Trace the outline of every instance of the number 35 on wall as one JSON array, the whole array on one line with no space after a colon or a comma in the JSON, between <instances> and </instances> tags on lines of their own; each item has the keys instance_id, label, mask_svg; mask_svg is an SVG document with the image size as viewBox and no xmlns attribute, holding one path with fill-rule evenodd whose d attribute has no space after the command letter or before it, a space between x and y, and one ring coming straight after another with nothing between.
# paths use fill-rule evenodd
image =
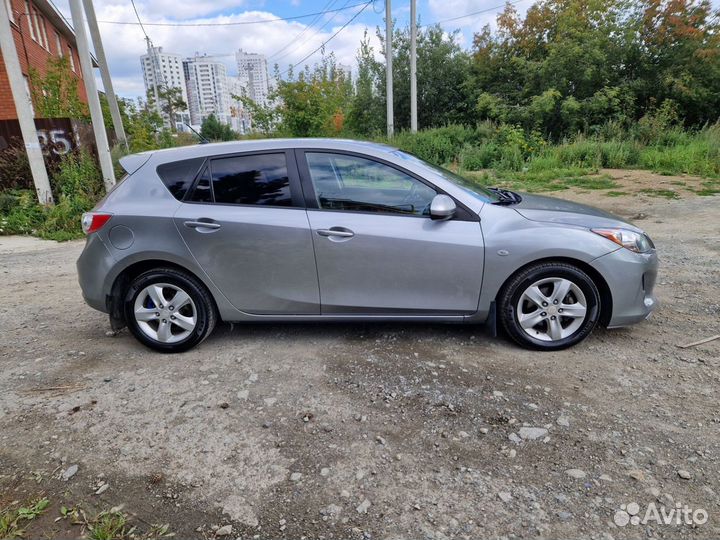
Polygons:
<instances>
[{"instance_id":1,"label":"number 35 on wall","mask_svg":"<svg viewBox=\"0 0 720 540\"><path fill-rule=\"evenodd\" d=\"M44 129L37 130L38 136L42 149L43 153L52 153L58 155L62 155L66 154L72 150L72 146L71 139L65 130L57 129L52 129L48 130Z\"/></svg>"}]
</instances>

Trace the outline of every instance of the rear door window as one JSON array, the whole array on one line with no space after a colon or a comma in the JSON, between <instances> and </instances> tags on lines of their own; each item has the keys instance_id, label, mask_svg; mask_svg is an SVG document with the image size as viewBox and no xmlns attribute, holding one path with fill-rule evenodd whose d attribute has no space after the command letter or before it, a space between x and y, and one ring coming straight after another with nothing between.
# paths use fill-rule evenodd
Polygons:
<instances>
[{"instance_id":1,"label":"rear door window","mask_svg":"<svg viewBox=\"0 0 720 540\"><path fill-rule=\"evenodd\" d=\"M281 206L292 206L292 199L285 152L265 154L249 155L213 159L211 163L211 183L215 203L230 204Z\"/></svg>"}]
</instances>

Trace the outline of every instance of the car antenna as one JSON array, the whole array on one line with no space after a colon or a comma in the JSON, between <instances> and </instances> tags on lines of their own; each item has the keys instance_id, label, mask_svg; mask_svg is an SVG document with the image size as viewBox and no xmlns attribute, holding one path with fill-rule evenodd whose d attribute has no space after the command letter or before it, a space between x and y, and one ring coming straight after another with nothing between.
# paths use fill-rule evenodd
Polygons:
<instances>
[{"instance_id":1,"label":"car antenna","mask_svg":"<svg viewBox=\"0 0 720 540\"><path fill-rule=\"evenodd\" d=\"M210 141L198 132L191 126L185 122L182 123L187 127L200 138L200 140L199 144L206 144L210 143Z\"/></svg>"}]
</instances>

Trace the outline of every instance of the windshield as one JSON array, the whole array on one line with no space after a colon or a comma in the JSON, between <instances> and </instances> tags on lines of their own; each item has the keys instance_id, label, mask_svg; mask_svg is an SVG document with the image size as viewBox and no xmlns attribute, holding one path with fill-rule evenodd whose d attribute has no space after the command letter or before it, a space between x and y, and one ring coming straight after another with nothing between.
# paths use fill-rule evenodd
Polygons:
<instances>
[{"instance_id":1,"label":"windshield","mask_svg":"<svg viewBox=\"0 0 720 540\"><path fill-rule=\"evenodd\" d=\"M395 150L392 154L405 160L413 162L431 170L436 174L446 180L456 185L475 198L483 202L496 203L499 199L498 194L479 184L469 179L452 172L444 168L434 165L406 152L399 150Z\"/></svg>"}]
</instances>

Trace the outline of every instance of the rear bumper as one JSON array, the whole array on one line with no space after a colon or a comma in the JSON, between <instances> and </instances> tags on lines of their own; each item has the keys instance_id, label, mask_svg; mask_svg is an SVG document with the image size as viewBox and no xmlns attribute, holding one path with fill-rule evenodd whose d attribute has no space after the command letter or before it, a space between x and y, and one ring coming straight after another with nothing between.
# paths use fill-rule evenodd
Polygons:
<instances>
[{"instance_id":1,"label":"rear bumper","mask_svg":"<svg viewBox=\"0 0 720 540\"><path fill-rule=\"evenodd\" d=\"M105 280L115 262L110 252L97 234L91 234L88 238L84 249L76 263L78 274L78 279L84 299L88 305L95 309L106 313L110 312L105 301L109 292L104 289Z\"/></svg>"},{"instance_id":2,"label":"rear bumper","mask_svg":"<svg viewBox=\"0 0 720 540\"><path fill-rule=\"evenodd\" d=\"M605 279L610 289L613 304L612 315L608 324L608 328L625 326L637 323L647 319L658 304L654 291L659 262L655 250L646 254L638 254L622 248L594 260L591 264Z\"/></svg>"}]
</instances>

